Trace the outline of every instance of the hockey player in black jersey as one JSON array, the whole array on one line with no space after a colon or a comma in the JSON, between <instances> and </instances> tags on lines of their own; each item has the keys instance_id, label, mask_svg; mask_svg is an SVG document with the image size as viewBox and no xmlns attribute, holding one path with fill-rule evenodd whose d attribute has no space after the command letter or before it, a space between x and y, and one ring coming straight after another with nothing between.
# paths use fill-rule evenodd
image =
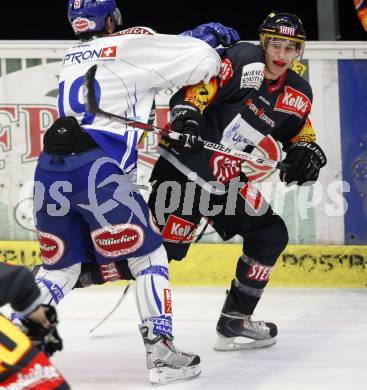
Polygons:
<instances>
[{"instance_id":1,"label":"hockey player in black jersey","mask_svg":"<svg viewBox=\"0 0 367 390\"><path fill-rule=\"evenodd\" d=\"M48 357L57 351L62 349L62 341L56 329L57 321L56 309L49 305L43 305L40 291L30 271L24 267L11 265L0 262L0 306L9 303L16 312L22 319L22 326L24 333L6 318L0 314L0 389L20 389L34 390L38 389L51 390L66 390L71 389L63 377L50 361Z\"/></svg>"},{"instance_id":2,"label":"hockey player in black jersey","mask_svg":"<svg viewBox=\"0 0 367 390\"><path fill-rule=\"evenodd\" d=\"M149 200L150 207L154 212L161 229L169 259L181 260L185 257L193 238L193 232L203 216L208 219L215 229L225 241L237 234L243 237L243 253L240 258L217 325L218 338L214 348L221 351L270 346L276 342L277 327L274 323L252 320L252 315L260 299L277 259L288 243L287 227L281 217L275 214L259 192L251 184L241 169L242 160L217 152L210 152L201 148L200 142L196 142L193 148L189 142L183 147L165 139L160 142L160 156L152 173L153 190ZM292 62L302 56L306 35L303 25L296 15L275 12L268 15L260 27L260 46L240 41L228 49L222 58L222 69L220 77L216 77L206 84L202 83L181 89L171 98L171 129L177 132L189 133L234 149L251 152L268 134L281 143L287 155L283 162L289 166L280 172L280 179L287 184L295 183L300 186L317 180L320 169L326 164L325 154L316 142L316 137L309 118L312 102L312 89L307 81L290 69ZM175 212L166 213L159 192L159 186L168 181L179 182L181 190L179 207ZM218 215L206 214L200 204L204 192L210 192L210 205L223 205ZM188 213L185 197L186 184L190 181L196 181L196 190L192 213ZM233 190L233 184L236 180L242 184ZM229 210L234 203L236 210Z\"/></svg>"}]
</instances>

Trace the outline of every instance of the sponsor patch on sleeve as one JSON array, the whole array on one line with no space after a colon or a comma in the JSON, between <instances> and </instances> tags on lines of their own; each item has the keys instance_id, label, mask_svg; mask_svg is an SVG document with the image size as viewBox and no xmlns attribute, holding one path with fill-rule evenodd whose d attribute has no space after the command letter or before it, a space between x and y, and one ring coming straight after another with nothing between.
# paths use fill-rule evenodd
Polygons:
<instances>
[{"instance_id":1,"label":"sponsor patch on sleeve","mask_svg":"<svg viewBox=\"0 0 367 390\"><path fill-rule=\"evenodd\" d=\"M231 61L227 58L223 59L225 60L222 60L220 73L219 75L221 82L221 86L224 86L233 76L233 69Z\"/></svg>"},{"instance_id":2,"label":"sponsor patch on sleeve","mask_svg":"<svg viewBox=\"0 0 367 390\"><path fill-rule=\"evenodd\" d=\"M291 143L304 141L305 142L316 142L316 136L312 126L311 122L308 117L304 125L298 134L294 137L291 139Z\"/></svg>"},{"instance_id":3,"label":"sponsor patch on sleeve","mask_svg":"<svg viewBox=\"0 0 367 390\"><path fill-rule=\"evenodd\" d=\"M247 65L243 66L240 87L241 89L246 88L252 88L258 91L264 79L265 64L261 62L254 62L256 63L251 63Z\"/></svg>"},{"instance_id":4,"label":"sponsor patch on sleeve","mask_svg":"<svg viewBox=\"0 0 367 390\"><path fill-rule=\"evenodd\" d=\"M194 106L202 112L213 100L218 90L218 81L216 77L214 77L206 84L202 82L196 85L190 86L185 89L185 101L189 103Z\"/></svg>"}]
</instances>

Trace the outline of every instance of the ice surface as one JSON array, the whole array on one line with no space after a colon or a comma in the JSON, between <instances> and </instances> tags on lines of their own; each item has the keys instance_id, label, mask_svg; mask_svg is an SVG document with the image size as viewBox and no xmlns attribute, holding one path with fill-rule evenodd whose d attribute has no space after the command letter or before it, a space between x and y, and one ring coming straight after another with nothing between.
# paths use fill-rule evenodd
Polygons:
<instances>
[{"instance_id":1,"label":"ice surface","mask_svg":"<svg viewBox=\"0 0 367 390\"><path fill-rule=\"evenodd\" d=\"M342 389L354 390L367 389L367 291L356 289L323 289L267 288L254 318L275 322L279 329L278 344L267 349L247 351L215 352L212 348L216 336L215 327L224 298L224 288L173 287L174 331L176 346L183 350L198 353L202 359L202 374L196 379L165 386L166 390L187 389L255 390ZM61 333L65 346L64 351L56 354L53 360L75 390L91 390L150 389L155 388L149 383L145 364L145 350L138 329L138 314L135 306L133 289L131 289L122 304L112 317L92 334L88 332L115 304L123 290L124 286L114 287L99 287L72 291L59 307Z\"/></svg>"}]
</instances>

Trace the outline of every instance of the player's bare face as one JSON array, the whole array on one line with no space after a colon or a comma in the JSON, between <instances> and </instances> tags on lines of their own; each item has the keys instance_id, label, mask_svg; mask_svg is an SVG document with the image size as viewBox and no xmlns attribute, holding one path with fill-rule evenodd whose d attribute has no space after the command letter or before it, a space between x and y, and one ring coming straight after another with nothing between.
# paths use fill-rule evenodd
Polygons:
<instances>
[{"instance_id":1,"label":"player's bare face","mask_svg":"<svg viewBox=\"0 0 367 390\"><path fill-rule=\"evenodd\" d=\"M270 39L267 45L265 50L266 68L265 73L265 77L271 79L276 79L283 75L285 71L289 68L292 62L299 54L299 50L296 43L288 40L278 39Z\"/></svg>"}]
</instances>

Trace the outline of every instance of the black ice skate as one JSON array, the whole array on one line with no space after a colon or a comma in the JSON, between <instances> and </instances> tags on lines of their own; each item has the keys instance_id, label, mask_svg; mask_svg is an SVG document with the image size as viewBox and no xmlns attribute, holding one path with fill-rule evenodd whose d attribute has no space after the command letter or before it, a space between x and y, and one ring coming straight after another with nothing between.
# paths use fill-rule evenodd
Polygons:
<instances>
[{"instance_id":1,"label":"black ice skate","mask_svg":"<svg viewBox=\"0 0 367 390\"><path fill-rule=\"evenodd\" d=\"M262 348L270 346L276 343L277 327L275 324L269 322L259 321L255 321L251 319L251 315L245 315L233 310L233 297L227 292L227 297L216 328L218 337L214 346L214 350L219 351L227 351L243 349L247 349Z\"/></svg>"},{"instance_id":2,"label":"black ice skate","mask_svg":"<svg viewBox=\"0 0 367 390\"><path fill-rule=\"evenodd\" d=\"M164 384L180 380L188 380L197 376L201 373L200 364L200 357L194 354L182 352L176 349L173 343L173 337L161 334L157 336L153 334L153 323L148 321L139 326L147 352L146 361L147 367L149 371L149 379L152 384Z\"/></svg>"}]
</instances>

